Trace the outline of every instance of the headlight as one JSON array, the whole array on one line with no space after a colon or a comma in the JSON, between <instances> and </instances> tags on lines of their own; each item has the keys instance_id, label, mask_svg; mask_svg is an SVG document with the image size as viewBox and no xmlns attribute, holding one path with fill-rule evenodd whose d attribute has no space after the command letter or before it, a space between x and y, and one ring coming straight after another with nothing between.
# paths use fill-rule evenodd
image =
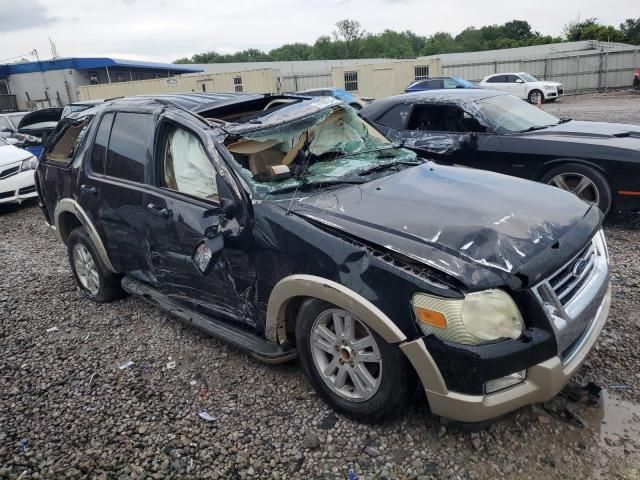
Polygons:
<instances>
[{"instance_id":1,"label":"headlight","mask_svg":"<svg viewBox=\"0 0 640 480\"><path fill-rule=\"evenodd\" d=\"M555 89L555 87L546 85L542 87L546 90L551 90Z\"/></svg>"},{"instance_id":2,"label":"headlight","mask_svg":"<svg viewBox=\"0 0 640 480\"><path fill-rule=\"evenodd\" d=\"M39 142L41 139L38 137L32 135L24 134L16 134L16 136L20 141L25 142L23 141L35 142Z\"/></svg>"},{"instance_id":3,"label":"headlight","mask_svg":"<svg viewBox=\"0 0 640 480\"><path fill-rule=\"evenodd\" d=\"M597 250L599 254L604 255L607 261L609 261L608 247L607 247L605 235L603 229L600 229L594 237L594 242Z\"/></svg>"},{"instance_id":4,"label":"headlight","mask_svg":"<svg viewBox=\"0 0 640 480\"><path fill-rule=\"evenodd\" d=\"M521 314L510 295L503 291L493 289L467 294L464 299L446 299L422 293L418 293L413 296L412 305L422 331L426 335L433 334L443 340L470 345L474 345L491 342L503 338L518 339L522 333L524 326Z\"/></svg>"},{"instance_id":5,"label":"headlight","mask_svg":"<svg viewBox=\"0 0 640 480\"><path fill-rule=\"evenodd\" d=\"M31 156L31 157L26 159L22 161L20 168L20 171L35 170L37 166L38 162L37 158L35 156Z\"/></svg>"}]
</instances>

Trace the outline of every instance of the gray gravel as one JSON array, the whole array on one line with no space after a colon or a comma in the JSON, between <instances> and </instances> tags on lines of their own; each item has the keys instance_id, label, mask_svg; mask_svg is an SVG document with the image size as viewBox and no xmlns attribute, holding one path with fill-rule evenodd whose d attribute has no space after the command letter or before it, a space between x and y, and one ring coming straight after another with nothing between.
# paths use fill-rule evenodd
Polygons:
<instances>
[{"instance_id":1,"label":"gray gravel","mask_svg":"<svg viewBox=\"0 0 640 480\"><path fill-rule=\"evenodd\" d=\"M63 248L47 229L36 206L0 211L0 478L163 478L167 477L220 478L346 478L351 468L361 479L384 478L416 479L543 478L640 478L640 332L640 262L636 259L640 236L640 221L637 216L613 217L605 226L613 265L613 303L610 320L599 343L577 377L580 382L594 381L608 390L605 406L569 405L589 425L582 430L549 414L539 406L523 408L480 432L459 431L443 425L429 413L420 395L401 420L380 426L362 425L336 414L313 393L297 364L266 366L175 321L132 297L104 306L83 300L75 287ZM599 107L591 117L638 123L640 96L611 95L618 107L609 109L610 100L595 96L566 99L544 109L579 111L582 101ZM215 419L204 420L199 413L206 412Z\"/></svg>"}]
</instances>

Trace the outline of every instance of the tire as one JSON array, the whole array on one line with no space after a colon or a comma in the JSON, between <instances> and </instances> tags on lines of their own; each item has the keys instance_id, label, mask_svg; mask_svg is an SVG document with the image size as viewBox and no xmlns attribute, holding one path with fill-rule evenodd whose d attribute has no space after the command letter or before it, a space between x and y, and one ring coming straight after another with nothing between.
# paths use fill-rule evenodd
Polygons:
<instances>
[{"instance_id":1,"label":"tire","mask_svg":"<svg viewBox=\"0 0 640 480\"><path fill-rule=\"evenodd\" d=\"M67 240L67 249L69 261L74 278L83 296L90 300L100 303L105 303L124 296L124 292L120 285L121 276L113 273L107 269L101 260L89 236L84 227L78 227L71 232ZM95 276L78 270L83 264L86 269L91 262L95 270ZM75 265L78 258L79 266ZM86 279L91 276L91 280Z\"/></svg>"},{"instance_id":2,"label":"tire","mask_svg":"<svg viewBox=\"0 0 640 480\"><path fill-rule=\"evenodd\" d=\"M527 98L528 98L528 102L532 104L537 104L537 96L540 95L541 99L541 103L545 101L544 95L542 91L537 89L533 89L535 90L530 91Z\"/></svg>"},{"instance_id":3,"label":"tire","mask_svg":"<svg viewBox=\"0 0 640 480\"><path fill-rule=\"evenodd\" d=\"M612 206L612 194L611 189L607 180L600 172L593 168L588 166L574 163L566 163L552 169L543 176L541 182L563 189L575 194L580 198L588 203L596 205L605 215L609 212ZM582 191L576 193L576 189L581 187L584 178L591 184L586 186ZM568 188L562 186L566 184Z\"/></svg>"},{"instance_id":4,"label":"tire","mask_svg":"<svg viewBox=\"0 0 640 480\"><path fill-rule=\"evenodd\" d=\"M415 390L415 375L398 346L386 343L383 339L350 313L331 304L317 299L310 299L303 302L298 313L295 332L298 352L305 373L312 386L325 401L338 411L360 421L368 423L376 423L394 418L404 413L404 408ZM334 346L332 354L313 346L319 340L326 340L328 336L315 333L321 325L334 335L338 344L341 335L336 335L335 317L352 318L355 334L347 337L346 345L339 350ZM371 337L376 345L361 349L353 348L352 363L346 362L334 368L335 379L331 379L321 371L330 369L334 359L346 358L345 353L353 343L349 339L371 342ZM377 382L377 387L372 388L361 394L357 393L355 377L362 378L361 368L365 368L373 382ZM344 386L341 391L336 387L341 369L351 372L342 374ZM375 357L377 352L380 363L359 361L366 353L370 359ZM352 387L352 393L347 392Z\"/></svg>"}]
</instances>

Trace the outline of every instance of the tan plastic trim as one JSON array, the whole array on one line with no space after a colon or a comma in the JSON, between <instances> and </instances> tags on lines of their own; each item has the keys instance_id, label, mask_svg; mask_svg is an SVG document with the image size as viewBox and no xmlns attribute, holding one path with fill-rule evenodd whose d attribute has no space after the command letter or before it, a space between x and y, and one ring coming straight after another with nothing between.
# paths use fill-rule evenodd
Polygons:
<instances>
[{"instance_id":1,"label":"tan plastic trim","mask_svg":"<svg viewBox=\"0 0 640 480\"><path fill-rule=\"evenodd\" d=\"M267 310L266 329L266 338L271 341L282 343L286 340L286 320L285 315L288 302L293 298L302 296L315 298L329 302L351 313L382 337L387 343L397 343L407 341L406 337L398 327L378 308L362 296L340 284L320 277L309 275L297 274L286 277L278 282L270 294Z\"/></svg>"},{"instance_id":2,"label":"tan plastic trim","mask_svg":"<svg viewBox=\"0 0 640 480\"><path fill-rule=\"evenodd\" d=\"M85 212L74 199L66 198L59 201L56 206L54 214L55 232L56 236L62 241L63 235L60 225L60 218L62 213L67 212L74 214L86 229L93 244L104 265L112 272L117 273L109 259L107 252L95 227Z\"/></svg>"},{"instance_id":3,"label":"tan plastic trim","mask_svg":"<svg viewBox=\"0 0 640 480\"><path fill-rule=\"evenodd\" d=\"M494 418L529 404L546 401L558 394L581 365L596 342L606 322L609 313L611 298L611 287L609 286L605 296L596 314L594 325L589 337L580 350L568 364L564 365L558 355L528 369L525 382L495 393L483 395L469 395L448 391L437 366L420 340L408 342L400 346L411 362L422 381L432 414L463 422L478 422ZM420 343L423 348L418 348L415 343Z\"/></svg>"}]
</instances>

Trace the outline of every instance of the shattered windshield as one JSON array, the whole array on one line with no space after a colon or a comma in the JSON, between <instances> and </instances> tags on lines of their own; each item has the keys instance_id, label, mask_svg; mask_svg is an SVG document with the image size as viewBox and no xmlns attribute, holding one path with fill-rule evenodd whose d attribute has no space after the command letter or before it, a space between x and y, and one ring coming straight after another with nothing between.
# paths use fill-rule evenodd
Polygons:
<instances>
[{"instance_id":1,"label":"shattered windshield","mask_svg":"<svg viewBox=\"0 0 640 480\"><path fill-rule=\"evenodd\" d=\"M299 188L318 187L340 184L362 183L368 180L367 175L386 171L393 173L400 168L423 162L412 152L402 148L388 140L374 128L360 118L354 109L345 105L339 105L293 120L285 124L229 137L225 143L227 148L242 168L242 174L248 181L259 198L295 191Z\"/></svg>"},{"instance_id":2,"label":"shattered windshield","mask_svg":"<svg viewBox=\"0 0 640 480\"><path fill-rule=\"evenodd\" d=\"M476 101L479 107L478 113L486 124L497 133L519 133L541 129L561 123L559 119L528 103L510 95L498 95Z\"/></svg>"}]
</instances>

